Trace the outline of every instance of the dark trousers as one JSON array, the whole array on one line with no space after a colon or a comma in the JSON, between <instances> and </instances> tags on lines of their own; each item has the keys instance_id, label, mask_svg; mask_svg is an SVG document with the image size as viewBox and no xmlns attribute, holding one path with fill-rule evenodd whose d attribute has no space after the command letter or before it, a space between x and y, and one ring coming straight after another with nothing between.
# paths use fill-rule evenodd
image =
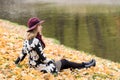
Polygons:
<instances>
[{"instance_id":1,"label":"dark trousers","mask_svg":"<svg viewBox=\"0 0 120 80\"><path fill-rule=\"evenodd\" d=\"M77 63L69 61L65 59L60 60L61 62L61 66L60 70L66 69L69 68L76 69L74 68L82 69L80 68L85 68L85 64L83 63Z\"/></svg>"}]
</instances>

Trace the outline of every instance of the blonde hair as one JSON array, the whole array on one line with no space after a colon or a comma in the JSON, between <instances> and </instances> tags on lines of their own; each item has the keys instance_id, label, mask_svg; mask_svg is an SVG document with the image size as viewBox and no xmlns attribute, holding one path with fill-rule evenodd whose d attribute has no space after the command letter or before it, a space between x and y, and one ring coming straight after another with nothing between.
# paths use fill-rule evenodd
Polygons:
<instances>
[{"instance_id":1,"label":"blonde hair","mask_svg":"<svg viewBox=\"0 0 120 80\"><path fill-rule=\"evenodd\" d=\"M29 40L36 37L38 32L37 29L39 28L36 27L35 29L29 32L27 32L26 37L27 40Z\"/></svg>"}]
</instances>

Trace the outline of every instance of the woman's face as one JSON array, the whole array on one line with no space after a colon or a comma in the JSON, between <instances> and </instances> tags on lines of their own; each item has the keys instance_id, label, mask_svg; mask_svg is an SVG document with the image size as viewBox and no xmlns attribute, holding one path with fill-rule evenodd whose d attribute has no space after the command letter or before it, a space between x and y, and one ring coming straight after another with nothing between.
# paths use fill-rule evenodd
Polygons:
<instances>
[{"instance_id":1,"label":"woman's face","mask_svg":"<svg viewBox=\"0 0 120 80\"><path fill-rule=\"evenodd\" d=\"M42 32L42 26L40 25L38 25L38 32Z\"/></svg>"}]
</instances>

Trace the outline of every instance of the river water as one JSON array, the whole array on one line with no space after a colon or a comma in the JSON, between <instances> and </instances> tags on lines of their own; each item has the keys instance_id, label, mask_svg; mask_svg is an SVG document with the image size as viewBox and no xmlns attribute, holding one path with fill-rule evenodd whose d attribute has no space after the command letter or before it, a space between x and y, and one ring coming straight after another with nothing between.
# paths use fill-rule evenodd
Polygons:
<instances>
[{"instance_id":1,"label":"river water","mask_svg":"<svg viewBox=\"0 0 120 80\"><path fill-rule=\"evenodd\" d=\"M60 41L60 43L70 47L78 50L87 52L103 58L109 59L115 61L120 62L120 1L116 0L116 2L113 0L83 0L57 0L1 0L0 7L0 18L5 19L21 24L26 25L27 21L29 18L34 16L46 20L46 22L42 25L44 26L43 31L44 36L54 38Z\"/></svg>"}]
</instances>

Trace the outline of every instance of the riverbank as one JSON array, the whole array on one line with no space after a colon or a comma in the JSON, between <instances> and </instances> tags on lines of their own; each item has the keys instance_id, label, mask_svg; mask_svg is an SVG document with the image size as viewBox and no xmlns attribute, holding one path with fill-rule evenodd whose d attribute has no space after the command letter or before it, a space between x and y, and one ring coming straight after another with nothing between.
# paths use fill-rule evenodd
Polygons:
<instances>
[{"instance_id":1,"label":"riverbank","mask_svg":"<svg viewBox=\"0 0 120 80\"><path fill-rule=\"evenodd\" d=\"M46 74L44 74L33 69L28 68L28 60L27 58L19 65L18 66L14 65L14 61L17 57L21 50L25 32L27 27L20 25L8 21L2 20L0 20L0 58L0 79L5 80L40 80L38 79L45 80L70 80L68 79L75 80L95 80L93 79L102 80L119 80L120 78L120 64L115 62L97 57L95 55L91 55L88 53L83 52L85 51L77 51L73 49L71 49L59 44L59 42L53 39L44 37L43 38L46 44L46 47L44 51L45 52L47 57L50 58L57 60L64 58L65 58L71 61L79 62L88 61L93 58L96 59L97 63L96 67L94 67L87 69L83 69L79 70L77 69L70 71L72 70L68 69L64 70L57 75L53 75L48 73Z\"/></svg>"}]
</instances>

